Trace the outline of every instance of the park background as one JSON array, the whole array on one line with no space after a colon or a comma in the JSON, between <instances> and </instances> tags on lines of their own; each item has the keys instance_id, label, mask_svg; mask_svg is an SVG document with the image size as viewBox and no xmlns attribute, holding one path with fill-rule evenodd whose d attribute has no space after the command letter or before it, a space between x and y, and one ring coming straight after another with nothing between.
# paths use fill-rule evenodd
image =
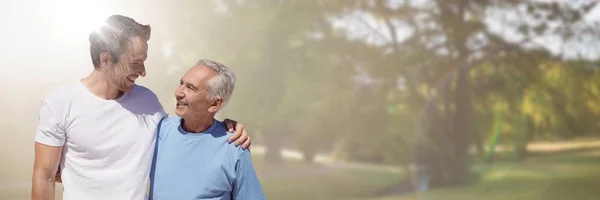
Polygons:
<instances>
[{"instance_id":1,"label":"park background","mask_svg":"<svg viewBox=\"0 0 600 200\"><path fill-rule=\"evenodd\" d=\"M600 52L600 6L593 0L192 0L169 1L149 0L118 1L34 0L13 1L2 0L0 4L0 100L0 200L29 200L33 156L33 139L41 99L52 89L86 76L93 69L89 55L88 34L111 14L122 14L152 26L146 77L137 82L156 92L167 111L172 112L175 106L173 92L182 74L199 59L216 59L233 69L238 78L232 100L219 115L219 119L232 118L246 125L253 142L253 159L268 200L324 199L387 200L487 200L506 199L519 200L598 199L600 180L600 67L598 63ZM62 186L57 184L57 198Z\"/></svg>"}]
</instances>

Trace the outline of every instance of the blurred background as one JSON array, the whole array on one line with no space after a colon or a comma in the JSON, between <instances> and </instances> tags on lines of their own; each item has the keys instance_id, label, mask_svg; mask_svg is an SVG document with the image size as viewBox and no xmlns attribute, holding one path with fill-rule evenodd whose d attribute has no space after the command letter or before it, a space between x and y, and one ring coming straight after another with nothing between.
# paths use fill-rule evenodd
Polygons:
<instances>
[{"instance_id":1,"label":"blurred background","mask_svg":"<svg viewBox=\"0 0 600 200\"><path fill-rule=\"evenodd\" d=\"M29 199L33 158L33 140L41 99L54 88L80 79L93 70L89 54L88 34L112 14L126 15L153 28L146 67L149 74L137 83L150 88L158 95L166 110L171 113L175 106L173 94L180 78L199 59L216 59L233 69L239 79L232 100L219 115L219 119L231 118L245 124L252 138L253 159L267 198L275 200L338 199L373 200L461 200L598 199L600 180L600 69L597 62L600 54L600 8L594 0L256 0L192 0L170 1L148 0L120 1L33 0L13 1L0 1L0 91L2 95L0 106L0 199L13 200ZM57 198L63 187L57 184Z\"/></svg>"}]
</instances>

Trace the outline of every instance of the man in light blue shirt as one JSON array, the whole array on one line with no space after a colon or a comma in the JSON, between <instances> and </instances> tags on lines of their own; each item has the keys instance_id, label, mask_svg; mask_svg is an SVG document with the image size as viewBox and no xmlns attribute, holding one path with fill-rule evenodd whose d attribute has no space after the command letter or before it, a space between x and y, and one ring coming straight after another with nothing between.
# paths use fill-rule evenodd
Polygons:
<instances>
[{"instance_id":1,"label":"man in light blue shirt","mask_svg":"<svg viewBox=\"0 0 600 200\"><path fill-rule=\"evenodd\" d=\"M254 169L251 159L250 151L228 144L227 139L231 135L224 124L213 117L224 106L231 96L235 82L235 75L231 70L218 62L207 60L201 60L183 76L178 87L175 92L177 103L176 111L177 117L171 117L163 119L157 129L158 133L151 174L150 199L157 200L219 199L224 200L261 200L265 198L262 188Z\"/></svg>"}]
</instances>

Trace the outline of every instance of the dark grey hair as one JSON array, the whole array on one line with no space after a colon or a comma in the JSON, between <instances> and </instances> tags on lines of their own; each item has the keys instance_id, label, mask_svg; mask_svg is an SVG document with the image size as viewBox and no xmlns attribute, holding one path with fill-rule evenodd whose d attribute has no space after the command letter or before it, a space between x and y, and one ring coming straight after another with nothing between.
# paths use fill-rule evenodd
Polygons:
<instances>
[{"instance_id":1,"label":"dark grey hair","mask_svg":"<svg viewBox=\"0 0 600 200\"><path fill-rule=\"evenodd\" d=\"M148 25L143 25L137 22L132 18L120 15L113 15L108 17L104 25L89 35L90 51L92 62L95 68L100 67L100 54L107 51L111 56L113 62L119 62L119 56L126 50L125 46L131 37L137 36L141 37L146 41L150 40L151 32L151 27Z\"/></svg>"}]
</instances>

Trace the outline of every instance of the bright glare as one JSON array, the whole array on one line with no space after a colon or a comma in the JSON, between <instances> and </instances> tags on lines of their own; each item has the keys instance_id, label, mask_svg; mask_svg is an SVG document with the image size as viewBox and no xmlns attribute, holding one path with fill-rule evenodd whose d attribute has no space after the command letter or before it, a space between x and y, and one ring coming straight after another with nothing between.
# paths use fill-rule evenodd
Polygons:
<instances>
[{"instance_id":1,"label":"bright glare","mask_svg":"<svg viewBox=\"0 0 600 200\"><path fill-rule=\"evenodd\" d=\"M109 15L106 11L102 1L96 0L85 1L71 0L59 0L57 1L48 1L46 8L49 8L52 23L56 28L59 35L69 38L76 37L74 38L86 37L93 30L99 27Z\"/></svg>"},{"instance_id":2,"label":"bright glare","mask_svg":"<svg viewBox=\"0 0 600 200\"><path fill-rule=\"evenodd\" d=\"M33 32L39 32L43 33L37 47L32 50L23 49L15 54L22 54L29 53L37 58L29 62L27 66L40 66L38 67L16 68L8 68L3 70L7 73L14 74L27 74L28 79L19 78L17 75L13 81L26 81L29 79L40 81L49 81L71 79L85 75L91 68L91 63L89 59L89 50L88 35L95 29L99 28L110 14L108 13L110 6L107 1L97 0L87 0L83 1L73 0L56 0L54 1L42 1L36 6L40 12L36 21L29 22L38 27L32 28ZM80 58L82 59L65 59L59 55L68 55ZM20 61L14 59L8 63L14 65Z\"/></svg>"}]
</instances>

